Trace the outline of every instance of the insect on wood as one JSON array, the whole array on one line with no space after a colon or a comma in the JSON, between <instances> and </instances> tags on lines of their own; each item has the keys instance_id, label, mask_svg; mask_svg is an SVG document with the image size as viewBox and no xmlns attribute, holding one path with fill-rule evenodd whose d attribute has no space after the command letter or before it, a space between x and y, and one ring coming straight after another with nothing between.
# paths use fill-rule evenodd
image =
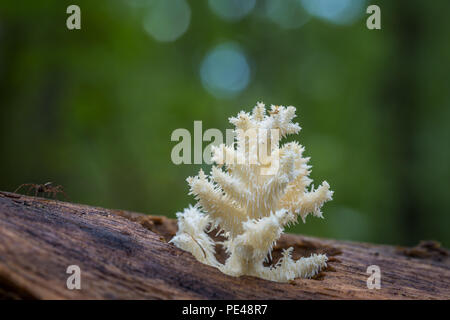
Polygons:
<instances>
[{"instance_id":1,"label":"insect on wood","mask_svg":"<svg viewBox=\"0 0 450 320\"><path fill-rule=\"evenodd\" d=\"M60 185L55 185L51 182L46 182L48 183L42 184L26 183L19 186L13 193L17 193L20 189L24 187L28 187L26 194L27 194L34 190L34 196L39 196L37 195L42 194L45 196L50 196L54 198L59 194L62 194L66 200L68 198L62 186Z\"/></svg>"}]
</instances>

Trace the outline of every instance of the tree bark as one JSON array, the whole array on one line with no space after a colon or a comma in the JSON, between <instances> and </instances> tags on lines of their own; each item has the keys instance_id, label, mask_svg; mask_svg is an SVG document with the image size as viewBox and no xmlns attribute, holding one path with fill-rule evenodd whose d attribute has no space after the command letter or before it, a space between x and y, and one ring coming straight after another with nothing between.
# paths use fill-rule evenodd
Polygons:
<instances>
[{"instance_id":1,"label":"tree bark","mask_svg":"<svg viewBox=\"0 0 450 320\"><path fill-rule=\"evenodd\" d=\"M288 283L278 283L247 276L239 277L227 276L215 268L200 263L191 254L178 249L167 242L176 232L176 221L165 217L144 215L125 211L106 209L4 192L0 192L0 298L37 299L450 299L450 270L449 251L433 241L423 242L415 248L410 248L332 240L286 234L278 241L273 254L274 262L278 259L283 248L294 247L294 258L317 252L327 253L329 257L328 267L313 279L297 279ZM81 270L81 290L68 290L67 285L67 268L71 265L78 265ZM379 266L381 273L381 289L368 289L366 269L371 265ZM223 261L226 257L224 252L218 248L218 259Z\"/></svg>"}]
</instances>

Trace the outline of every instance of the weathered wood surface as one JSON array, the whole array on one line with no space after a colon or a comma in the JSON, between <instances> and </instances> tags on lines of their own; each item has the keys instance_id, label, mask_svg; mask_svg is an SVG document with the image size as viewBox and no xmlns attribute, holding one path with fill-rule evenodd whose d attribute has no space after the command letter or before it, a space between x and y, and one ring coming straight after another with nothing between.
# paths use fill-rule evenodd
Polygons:
<instances>
[{"instance_id":1,"label":"weathered wood surface","mask_svg":"<svg viewBox=\"0 0 450 320\"><path fill-rule=\"evenodd\" d=\"M57 299L450 299L450 270L449 251L432 242L427 242L415 248L406 248L322 239L287 234L281 238L274 253L274 259L278 258L281 248L295 246L294 257L315 252L326 252L330 256L329 267L314 279L299 279L286 284L271 282L247 276L238 278L225 275L216 269L198 262L188 253L180 250L167 242L176 231L176 221L162 217L148 216L117 210L111 210L4 192L0 192L0 298ZM68 290L66 286L67 277L66 270L69 265L78 265L81 269L81 290ZM378 265L381 270L381 290L368 290L366 283L367 277L366 270L369 265Z\"/></svg>"}]
</instances>

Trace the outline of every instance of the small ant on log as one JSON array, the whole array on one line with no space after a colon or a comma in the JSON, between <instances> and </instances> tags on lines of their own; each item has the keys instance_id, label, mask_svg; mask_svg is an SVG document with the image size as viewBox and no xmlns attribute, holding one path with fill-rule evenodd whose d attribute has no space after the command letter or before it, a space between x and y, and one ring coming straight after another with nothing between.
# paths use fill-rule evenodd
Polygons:
<instances>
[{"instance_id":1,"label":"small ant on log","mask_svg":"<svg viewBox=\"0 0 450 320\"><path fill-rule=\"evenodd\" d=\"M27 193L28 193L33 190L35 191L35 196L36 196L40 193L44 194L45 197L46 193L49 197L51 195L54 199L59 193L63 194L64 198L67 199L67 196L63 189L64 188L60 185L55 185L51 182L48 182L44 184L40 184L28 183L20 185L13 193L17 193L22 187L28 187Z\"/></svg>"}]
</instances>

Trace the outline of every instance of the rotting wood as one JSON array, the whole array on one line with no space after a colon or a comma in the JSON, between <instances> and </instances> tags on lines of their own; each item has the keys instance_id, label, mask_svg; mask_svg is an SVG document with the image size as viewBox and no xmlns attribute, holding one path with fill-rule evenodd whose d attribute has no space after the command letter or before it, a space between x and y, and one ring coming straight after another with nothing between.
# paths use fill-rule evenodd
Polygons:
<instances>
[{"instance_id":1,"label":"rotting wood","mask_svg":"<svg viewBox=\"0 0 450 320\"><path fill-rule=\"evenodd\" d=\"M322 239L297 235L283 235L276 245L273 255L274 262L278 259L283 248L294 247L293 257L297 258L315 252L326 252L329 257L328 268L313 279L297 279L287 284L272 282L252 277L230 277L211 267L200 263L190 254L167 243L177 230L176 220L158 216L144 215L121 210L112 210L4 192L0 192L0 298L51 299L450 299L450 271L449 250L442 248L435 242L424 242L414 248L409 248ZM66 286L67 275L66 270L69 265L78 265L81 269L81 290L68 290ZM369 275L365 273L369 265L378 265L381 270L381 290L367 289L366 281ZM219 248L218 252L219 260L225 260L225 253Z\"/></svg>"}]
</instances>

